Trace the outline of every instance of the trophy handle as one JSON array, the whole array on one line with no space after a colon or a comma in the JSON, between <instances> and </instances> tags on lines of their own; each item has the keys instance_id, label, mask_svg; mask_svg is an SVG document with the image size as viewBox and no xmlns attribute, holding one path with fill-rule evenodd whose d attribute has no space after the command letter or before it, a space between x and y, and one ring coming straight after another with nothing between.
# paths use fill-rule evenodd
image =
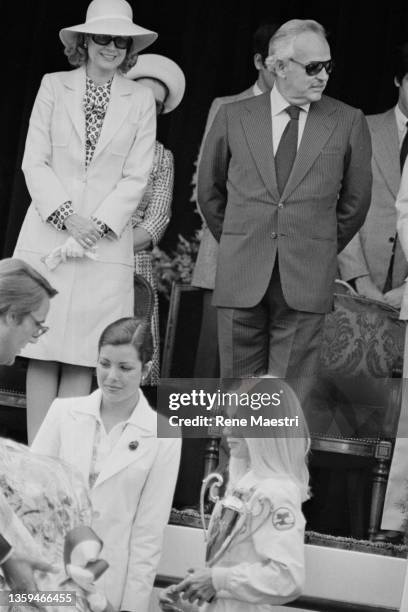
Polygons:
<instances>
[{"instance_id":1,"label":"trophy handle","mask_svg":"<svg viewBox=\"0 0 408 612\"><path fill-rule=\"evenodd\" d=\"M218 493L216 493L222 485L224 481L223 476L217 472L212 472L203 479L201 488L200 493L200 514L204 535L205 541L207 541L207 532L205 520L205 497L208 488L209 494L209 499L214 503L218 501L219 497Z\"/></svg>"}]
</instances>

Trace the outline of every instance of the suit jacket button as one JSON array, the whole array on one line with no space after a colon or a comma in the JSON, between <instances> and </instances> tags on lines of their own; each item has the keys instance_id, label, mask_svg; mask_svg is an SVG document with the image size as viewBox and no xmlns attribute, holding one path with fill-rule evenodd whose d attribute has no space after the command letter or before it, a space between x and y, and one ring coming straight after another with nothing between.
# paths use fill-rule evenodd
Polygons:
<instances>
[{"instance_id":1,"label":"suit jacket button","mask_svg":"<svg viewBox=\"0 0 408 612\"><path fill-rule=\"evenodd\" d=\"M284 203L280 202L278 204L278 208L282 209L284 205L282 204Z\"/></svg>"},{"instance_id":2,"label":"suit jacket button","mask_svg":"<svg viewBox=\"0 0 408 612\"><path fill-rule=\"evenodd\" d=\"M272 232L272 238L275 239L279 236L278 235L276 232Z\"/></svg>"},{"instance_id":3,"label":"suit jacket button","mask_svg":"<svg viewBox=\"0 0 408 612\"><path fill-rule=\"evenodd\" d=\"M395 238L393 237L389 237L389 242L392 243L394 242Z\"/></svg>"}]
</instances>

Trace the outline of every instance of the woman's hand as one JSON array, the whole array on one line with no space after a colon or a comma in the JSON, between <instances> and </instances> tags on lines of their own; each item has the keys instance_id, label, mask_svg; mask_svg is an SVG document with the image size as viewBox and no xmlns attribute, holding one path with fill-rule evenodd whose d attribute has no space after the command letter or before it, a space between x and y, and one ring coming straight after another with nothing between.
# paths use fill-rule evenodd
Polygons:
<instances>
[{"instance_id":1,"label":"woman's hand","mask_svg":"<svg viewBox=\"0 0 408 612\"><path fill-rule=\"evenodd\" d=\"M74 213L65 219L65 226L70 235L77 240L77 241L83 248L88 249L95 245L100 236L95 223L91 220Z\"/></svg>"},{"instance_id":2,"label":"woman's hand","mask_svg":"<svg viewBox=\"0 0 408 612\"><path fill-rule=\"evenodd\" d=\"M194 612L195 608L190 604L185 601L182 601L178 592L175 591L177 585L172 585L159 593L159 603L160 609L164 612Z\"/></svg>"},{"instance_id":3,"label":"woman's hand","mask_svg":"<svg viewBox=\"0 0 408 612\"><path fill-rule=\"evenodd\" d=\"M13 553L2 565L2 569L8 584L12 589L23 591L28 590L36 590L37 587L34 576L34 571L57 573L58 569L49 563L39 559Z\"/></svg>"},{"instance_id":4,"label":"woman's hand","mask_svg":"<svg viewBox=\"0 0 408 612\"><path fill-rule=\"evenodd\" d=\"M211 568L202 568L204 569L193 570L189 570L189 574L184 580L174 587L174 593L183 593L183 598L186 599L192 603L196 601L198 605L200 605L213 599L216 594L212 581Z\"/></svg>"}]
</instances>

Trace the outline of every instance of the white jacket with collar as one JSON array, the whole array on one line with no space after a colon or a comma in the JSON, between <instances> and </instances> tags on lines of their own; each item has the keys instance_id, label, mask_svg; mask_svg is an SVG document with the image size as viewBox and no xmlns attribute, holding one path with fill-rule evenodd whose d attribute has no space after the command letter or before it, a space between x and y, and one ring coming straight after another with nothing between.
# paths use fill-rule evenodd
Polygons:
<instances>
[{"instance_id":1,"label":"white jacket with collar","mask_svg":"<svg viewBox=\"0 0 408 612\"><path fill-rule=\"evenodd\" d=\"M157 419L161 418L150 407L141 391L140 398L134 413L90 492L94 512L93 527L104 542L102 556L111 564L99 582L115 609L139 612L147 612L156 569L160 558L163 532L169 517L179 466L181 443L180 439L157 439ZM57 456L76 467L88 483L95 429L101 402L101 391L97 390L88 397L60 399L54 401L32 445L33 452ZM134 441L138 442L137 450L131 450L128 445Z\"/></svg>"},{"instance_id":2,"label":"white jacket with collar","mask_svg":"<svg viewBox=\"0 0 408 612\"><path fill-rule=\"evenodd\" d=\"M28 345L23 352L24 357L75 364L90 367L96 366L97 342L104 328L113 321L133 313L133 235L130 218L140 202L146 187L153 159L156 128L155 104L151 91L117 73L112 80L110 99L100 135L91 162L85 167L85 143L86 133L84 103L86 87L86 70L82 67L71 71L53 73L44 75L31 115L22 167L32 200L21 229L14 255L30 264L47 278L59 294L53 299L47 321L51 331L34 344ZM69 260L52 271L48 270L42 260L49 252L63 244L69 235L66 231L59 231L46 220L65 201L71 201L75 212L87 218L93 216L104 222L112 231L110 235L99 240L97 244L98 261L91 261L87 258Z\"/></svg>"}]
</instances>

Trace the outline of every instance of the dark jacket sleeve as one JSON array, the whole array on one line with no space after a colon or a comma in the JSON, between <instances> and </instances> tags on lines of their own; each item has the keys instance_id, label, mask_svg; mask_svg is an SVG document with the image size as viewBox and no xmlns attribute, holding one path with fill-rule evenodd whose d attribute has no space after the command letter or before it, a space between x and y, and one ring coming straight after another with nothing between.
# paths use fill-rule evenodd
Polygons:
<instances>
[{"instance_id":1,"label":"dark jacket sleeve","mask_svg":"<svg viewBox=\"0 0 408 612\"><path fill-rule=\"evenodd\" d=\"M372 152L371 139L367 122L361 110L356 110L350 136L348 150L346 155L342 186L339 197L337 207L338 237L338 252L342 251L344 247L348 244L363 224L370 206L372 182L371 157Z\"/></svg>"},{"instance_id":2,"label":"dark jacket sleeve","mask_svg":"<svg viewBox=\"0 0 408 612\"><path fill-rule=\"evenodd\" d=\"M198 180L197 189L198 203L208 227L218 242L221 236L227 200L227 182L230 153L228 142L228 131L226 105L222 105L215 116L213 123L204 144L198 170Z\"/></svg>"}]
</instances>

